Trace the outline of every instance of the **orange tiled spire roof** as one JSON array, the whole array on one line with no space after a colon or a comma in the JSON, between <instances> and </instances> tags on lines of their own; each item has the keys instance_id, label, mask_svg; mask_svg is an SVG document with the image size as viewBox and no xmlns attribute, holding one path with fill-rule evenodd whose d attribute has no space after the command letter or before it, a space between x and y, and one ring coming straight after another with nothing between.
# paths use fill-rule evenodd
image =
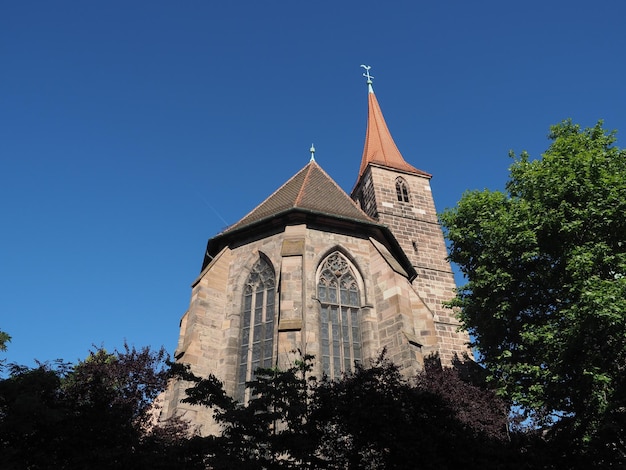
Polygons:
<instances>
[{"instance_id":1,"label":"orange tiled spire roof","mask_svg":"<svg viewBox=\"0 0 626 470\"><path fill-rule=\"evenodd\" d=\"M416 168L406 162L402 156L395 143L387 126L381 110L373 90L372 83L372 77L369 73L370 66L360 65L367 71L362 75L367 78L368 92L368 117L366 137L359 174L360 179L370 163L376 164L412 173L430 177L431 175Z\"/></svg>"}]
</instances>

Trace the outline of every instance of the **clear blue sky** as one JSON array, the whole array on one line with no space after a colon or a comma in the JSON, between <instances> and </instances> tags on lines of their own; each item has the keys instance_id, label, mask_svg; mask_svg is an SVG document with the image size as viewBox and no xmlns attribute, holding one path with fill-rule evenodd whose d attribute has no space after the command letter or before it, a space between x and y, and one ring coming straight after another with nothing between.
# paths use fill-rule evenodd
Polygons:
<instances>
[{"instance_id":1,"label":"clear blue sky","mask_svg":"<svg viewBox=\"0 0 626 470\"><path fill-rule=\"evenodd\" d=\"M315 142L317 162L348 192L353 187L359 166L366 126L366 86L359 64L371 64L375 91L395 141L408 162L434 175L432 185L438 210L455 205L465 189L501 188L506 180L510 149L537 157L546 149L549 126L568 117L586 127L604 118L606 127L626 131L626 3L620 0L590 1L316 1L177 2L167 1L4 1L0 9L0 328L14 337L4 358L24 364L61 358L72 362L85 357L93 344L111 349L124 344L163 346L172 354L178 338L178 321L189 305L190 284L199 272L207 239L238 220L307 163L311 143Z\"/></svg>"}]
</instances>

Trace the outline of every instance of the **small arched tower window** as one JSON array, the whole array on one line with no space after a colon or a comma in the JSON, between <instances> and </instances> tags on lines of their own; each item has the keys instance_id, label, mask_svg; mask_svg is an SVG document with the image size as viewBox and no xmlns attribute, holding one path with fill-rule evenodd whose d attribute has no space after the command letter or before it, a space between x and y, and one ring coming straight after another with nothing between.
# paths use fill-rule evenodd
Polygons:
<instances>
[{"instance_id":1,"label":"small arched tower window","mask_svg":"<svg viewBox=\"0 0 626 470\"><path fill-rule=\"evenodd\" d=\"M338 378L342 371L351 371L354 367L355 362L361 362L360 306L360 299L359 290L355 275L346 259L338 252L333 252L322 263L318 280L318 298L321 306L320 317L321 330L320 335L320 343L323 372L331 378Z\"/></svg>"},{"instance_id":2,"label":"small arched tower window","mask_svg":"<svg viewBox=\"0 0 626 470\"><path fill-rule=\"evenodd\" d=\"M396 189L397 197L398 201L405 202L409 202L409 197L408 186L406 182L403 178L399 177L396 180Z\"/></svg>"},{"instance_id":3,"label":"small arched tower window","mask_svg":"<svg viewBox=\"0 0 626 470\"><path fill-rule=\"evenodd\" d=\"M275 314L275 274L273 268L264 258L260 258L253 267L244 286L241 322L241 340L237 378L236 398L243 403L247 398L245 382L252 380L255 370L260 367L267 368L272 367L273 357Z\"/></svg>"}]
</instances>

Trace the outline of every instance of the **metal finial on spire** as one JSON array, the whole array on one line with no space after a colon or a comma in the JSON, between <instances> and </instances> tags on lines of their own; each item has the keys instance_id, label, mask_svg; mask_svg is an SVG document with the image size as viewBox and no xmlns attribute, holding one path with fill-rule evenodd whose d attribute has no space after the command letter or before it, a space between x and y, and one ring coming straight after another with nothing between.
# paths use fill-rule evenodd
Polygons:
<instances>
[{"instance_id":1,"label":"metal finial on spire","mask_svg":"<svg viewBox=\"0 0 626 470\"><path fill-rule=\"evenodd\" d=\"M363 68L367 71L364 74L363 72L363 76L367 78L367 84L371 84L374 77L369 74L369 70L371 69L371 66L363 65L363 64L359 66Z\"/></svg>"},{"instance_id":2,"label":"metal finial on spire","mask_svg":"<svg viewBox=\"0 0 626 470\"><path fill-rule=\"evenodd\" d=\"M311 156L310 161L315 161L314 155L315 153L315 149L313 144L312 143L310 150Z\"/></svg>"},{"instance_id":3,"label":"metal finial on spire","mask_svg":"<svg viewBox=\"0 0 626 470\"><path fill-rule=\"evenodd\" d=\"M370 75L369 71L371 68L371 66L369 66L361 64L360 67L361 67L365 69L365 73L363 73L363 76L367 78L367 82L368 88L369 93L373 93L372 82L373 84L372 80L374 77Z\"/></svg>"}]
</instances>

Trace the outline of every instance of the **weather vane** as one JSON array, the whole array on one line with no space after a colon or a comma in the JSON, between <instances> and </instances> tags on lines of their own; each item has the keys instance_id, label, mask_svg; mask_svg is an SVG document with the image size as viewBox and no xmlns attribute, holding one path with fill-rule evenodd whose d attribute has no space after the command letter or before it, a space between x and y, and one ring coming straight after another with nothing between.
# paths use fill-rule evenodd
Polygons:
<instances>
[{"instance_id":1,"label":"weather vane","mask_svg":"<svg viewBox=\"0 0 626 470\"><path fill-rule=\"evenodd\" d=\"M362 74L364 75L363 76L367 78L367 82L368 84L372 84L372 80L374 77L370 75L369 71L371 68L371 66L364 65L360 65L360 67L364 68L366 72Z\"/></svg>"}]
</instances>

